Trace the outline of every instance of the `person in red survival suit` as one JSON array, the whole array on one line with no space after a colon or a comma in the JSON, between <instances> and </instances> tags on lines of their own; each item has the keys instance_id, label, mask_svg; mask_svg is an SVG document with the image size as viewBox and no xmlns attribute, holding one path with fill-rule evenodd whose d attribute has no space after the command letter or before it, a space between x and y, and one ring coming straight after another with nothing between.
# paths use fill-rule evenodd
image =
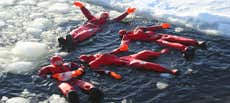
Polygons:
<instances>
[{"instance_id":1,"label":"person in red survival suit","mask_svg":"<svg viewBox=\"0 0 230 103\"><path fill-rule=\"evenodd\" d=\"M64 73L71 71L71 69L78 69L74 71L74 73L75 77L78 77L83 75L84 73L84 67L72 62L68 63L64 63L63 60L63 58L59 56L52 56L50 60L51 64L47 66L42 67L39 71L38 75L41 77L48 78L52 78L56 80L57 82L58 87L67 98L67 99L69 102L70 103L79 103L79 98L77 94L77 90L73 87L77 87L76 86L81 89L84 93L89 94L89 100L98 103L103 99L103 93L92 84L88 82L81 80L81 79L72 77L71 79L62 81L55 78L59 78L63 79L65 77L62 77L63 75L59 77L56 76L60 76L55 74Z\"/></svg>"},{"instance_id":2,"label":"person in red survival suit","mask_svg":"<svg viewBox=\"0 0 230 103\"><path fill-rule=\"evenodd\" d=\"M199 41L192 39L179 36L172 35L166 34L158 34L153 31L159 30L166 29L170 27L170 24L166 23L161 24L163 25L144 27L138 27L136 28L132 31L121 30L120 29L119 34L122 38L121 44L120 47L114 50L113 50L112 54L116 54L123 51L127 51L128 49L128 44L132 41L140 41L151 42L155 42L163 46L169 47L175 49L176 49L182 52L184 57L187 59L192 59L193 56L195 51L193 47L190 46L195 46L203 48L206 48L205 42L203 41Z\"/></svg>"},{"instance_id":3,"label":"person in red survival suit","mask_svg":"<svg viewBox=\"0 0 230 103\"><path fill-rule=\"evenodd\" d=\"M109 14L106 12L100 13L102 14L98 17L93 16L85 6L81 2L77 1L73 3L75 6L80 7L80 9L84 15L88 20L85 24L71 31L69 35L65 36L67 37L65 38L62 37L58 38L59 46L63 48L68 50L69 49L74 49L74 44L80 43L81 42L87 39L96 34L106 22L108 22ZM134 8L129 7L126 11L119 16L111 20L113 22L118 22L125 18L128 14L135 12L136 9Z\"/></svg>"},{"instance_id":4,"label":"person in red survival suit","mask_svg":"<svg viewBox=\"0 0 230 103\"><path fill-rule=\"evenodd\" d=\"M108 53L91 55L81 55L79 58L81 61L86 63L89 65L90 69L96 72L102 73L106 75L108 75L115 79L121 79L121 75L118 74L112 71L102 69L103 66L117 65L118 66L126 66L134 68L141 69L149 70L162 73L169 73L175 75L179 74L179 71L176 69L170 70L166 68L161 66L161 65L149 62L146 61L149 59L154 58L159 56L168 52L168 49L164 49L159 52L155 52L150 50L144 50L132 55L124 56L119 57L113 54Z\"/></svg>"}]
</instances>

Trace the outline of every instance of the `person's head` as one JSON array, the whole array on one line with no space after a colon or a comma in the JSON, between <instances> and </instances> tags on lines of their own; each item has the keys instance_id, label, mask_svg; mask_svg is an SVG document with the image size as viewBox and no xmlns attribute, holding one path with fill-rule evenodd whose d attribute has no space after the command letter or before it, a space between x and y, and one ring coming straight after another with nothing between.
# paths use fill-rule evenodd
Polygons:
<instances>
[{"instance_id":1,"label":"person's head","mask_svg":"<svg viewBox=\"0 0 230 103\"><path fill-rule=\"evenodd\" d=\"M99 17L99 21L103 24L105 23L109 16L109 13L108 12L104 12L102 13L101 13Z\"/></svg>"},{"instance_id":2,"label":"person's head","mask_svg":"<svg viewBox=\"0 0 230 103\"><path fill-rule=\"evenodd\" d=\"M79 57L80 61L88 63L96 58L92 55L82 55Z\"/></svg>"},{"instance_id":3,"label":"person's head","mask_svg":"<svg viewBox=\"0 0 230 103\"><path fill-rule=\"evenodd\" d=\"M50 63L55 66L62 66L64 63L63 58L61 56L55 55L56 56L52 56L50 59Z\"/></svg>"},{"instance_id":4,"label":"person's head","mask_svg":"<svg viewBox=\"0 0 230 103\"><path fill-rule=\"evenodd\" d=\"M118 33L119 35L121 37L127 33L127 31L123 29L121 31L120 29Z\"/></svg>"}]
</instances>

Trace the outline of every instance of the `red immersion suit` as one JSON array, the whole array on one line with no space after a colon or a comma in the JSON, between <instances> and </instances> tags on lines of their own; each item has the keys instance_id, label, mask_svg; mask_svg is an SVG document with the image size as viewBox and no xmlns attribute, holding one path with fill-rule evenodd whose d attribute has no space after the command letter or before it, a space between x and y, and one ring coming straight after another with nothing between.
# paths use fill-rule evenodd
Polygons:
<instances>
[{"instance_id":1,"label":"red immersion suit","mask_svg":"<svg viewBox=\"0 0 230 103\"><path fill-rule=\"evenodd\" d=\"M73 45L77 43L79 43L89 38L94 35L100 30L101 30L101 26L103 26L108 20L109 14L106 12L100 13L102 14L98 17L93 16L85 6L80 2L75 2L74 5L80 7L80 9L84 15L88 20L85 24L75 29L70 32L71 38L72 39L68 39L68 37L65 38L67 39L59 38L58 42L59 41L60 46L67 45ZM135 8L128 8L124 13L117 17L111 20L113 22L118 22L125 18L128 14L133 13L135 10ZM71 41L70 43L68 42ZM68 43L65 43L66 42Z\"/></svg>"},{"instance_id":2,"label":"red immersion suit","mask_svg":"<svg viewBox=\"0 0 230 103\"><path fill-rule=\"evenodd\" d=\"M51 63L50 65L42 67L39 71L38 75L42 77L49 77L50 75L55 76L53 75L60 76L55 74L59 74L64 73L71 71L71 69L78 69L73 72L79 73L76 75L79 76L80 76L84 74L84 66L81 66L77 64L72 62L70 63L64 63L62 58L59 56L53 56L50 61ZM74 88L76 86L82 90L87 93L89 93L93 90L95 90L95 86L90 83L82 80L78 78L78 79L73 77L73 78L70 79L66 81L62 81L55 78L52 79L56 79L58 87L67 98L70 99L72 98L72 101L74 101L78 98L77 97L73 97L73 95L74 94L78 91ZM62 79L64 77L57 77ZM68 97L71 96L72 96L72 97Z\"/></svg>"},{"instance_id":3,"label":"red immersion suit","mask_svg":"<svg viewBox=\"0 0 230 103\"><path fill-rule=\"evenodd\" d=\"M79 57L81 61L85 62L89 64L90 68L91 69L97 72L97 71L101 71L103 70L102 67L105 66L115 65L120 66L125 66L140 69L150 70L153 71L163 73L177 74L178 73L177 70L170 70L166 68L161 66L161 65L150 62L145 61L147 60L156 57L160 56L160 55L168 52L168 49L163 49L162 51L158 52L151 51L149 50L145 50L138 52L138 53L127 56L117 57L116 55L110 54L105 53L105 54L87 55L82 55Z\"/></svg>"},{"instance_id":4,"label":"red immersion suit","mask_svg":"<svg viewBox=\"0 0 230 103\"><path fill-rule=\"evenodd\" d=\"M166 34L158 34L154 33L154 31L159 30L165 29L169 28L170 25L166 23L162 23L164 24L158 26L142 27L138 27L136 28L132 31L121 30L119 31L119 35L122 36L122 40L119 48L113 50L112 54L116 54L123 51L127 51L128 49L128 44L132 41L138 41L151 42L155 42L159 44L160 45L171 48L176 49L186 54L189 48L189 46L199 46L203 45L204 47L204 42L202 41L200 42L196 40L179 36L172 35ZM191 50L190 53L192 57L194 50ZM188 52L187 54L189 54Z\"/></svg>"}]
</instances>

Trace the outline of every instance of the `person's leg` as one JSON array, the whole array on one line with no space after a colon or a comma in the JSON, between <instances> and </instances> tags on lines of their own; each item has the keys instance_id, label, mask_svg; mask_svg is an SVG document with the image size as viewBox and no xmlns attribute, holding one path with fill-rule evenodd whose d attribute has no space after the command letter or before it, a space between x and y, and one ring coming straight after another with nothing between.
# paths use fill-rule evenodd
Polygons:
<instances>
[{"instance_id":1,"label":"person's leg","mask_svg":"<svg viewBox=\"0 0 230 103\"><path fill-rule=\"evenodd\" d=\"M75 43L79 43L91 37L96 34L96 32L100 29L98 28L93 28L91 29L85 30L78 33L77 35L73 36L73 38Z\"/></svg>"},{"instance_id":2,"label":"person's leg","mask_svg":"<svg viewBox=\"0 0 230 103\"><path fill-rule=\"evenodd\" d=\"M183 44L189 46L198 46L199 45L198 41L197 41L194 39L192 39L184 37L172 35L166 34L160 34L162 35L162 39L172 42L175 42Z\"/></svg>"},{"instance_id":3,"label":"person's leg","mask_svg":"<svg viewBox=\"0 0 230 103\"><path fill-rule=\"evenodd\" d=\"M179 73L180 72L176 69L170 70L166 68L161 66L161 65L153 63L147 62L145 63L147 64L143 64L143 68L147 70L151 70L156 72L165 73L169 73L174 75L178 75Z\"/></svg>"},{"instance_id":4,"label":"person's leg","mask_svg":"<svg viewBox=\"0 0 230 103\"><path fill-rule=\"evenodd\" d=\"M68 102L71 103L81 103L79 101L79 97L76 91L73 87L73 85L72 87L69 83L65 82L61 82L63 83L59 83L58 86L58 87L62 92L67 99Z\"/></svg>"},{"instance_id":5,"label":"person's leg","mask_svg":"<svg viewBox=\"0 0 230 103\"><path fill-rule=\"evenodd\" d=\"M180 51L182 52L184 57L188 60L192 59L195 54L195 49L194 48L190 46L186 46L182 44L178 43L170 42L162 39L158 39L156 42L161 45L164 46L179 50Z\"/></svg>"},{"instance_id":6,"label":"person's leg","mask_svg":"<svg viewBox=\"0 0 230 103\"><path fill-rule=\"evenodd\" d=\"M141 51L135 54L129 55L132 57L136 59L144 60L148 60L148 59L160 56L161 52L156 52L149 50L144 50L142 51Z\"/></svg>"},{"instance_id":7,"label":"person's leg","mask_svg":"<svg viewBox=\"0 0 230 103\"><path fill-rule=\"evenodd\" d=\"M94 103L100 103L103 99L104 95L102 91L101 91L92 84L88 82L81 80L78 79L74 81L74 84L80 88L83 92L84 93L88 94L89 96L89 100Z\"/></svg>"},{"instance_id":8,"label":"person's leg","mask_svg":"<svg viewBox=\"0 0 230 103\"><path fill-rule=\"evenodd\" d=\"M161 35L155 34L154 34L149 37L149 41L153 42L161 38Z\"/></svg>"},{"instance_id":9,"label":"person's leg","mask_svg":"<svg viewBox=\"0 0 230 103\"><path fill-rule=\"evenodd\" d=\"M74 36L74 34L76 34L84 30L87 30L89 28L85 26L79 26L79 27L74 29L69 33Z\"/></svg>"},{"instance_id":10,"label":"person's leg","mask_svg":"<svg viewBox=\"0 0 230 103\"><path fill-rule=\"evenodd\" d=\"M90 91L93 87L94 89L94 85L88 82L81 80L78 79L74 80L73 84L77 86L87 92L88 91Z\"/></svg>"},{"instance_id":11,"label":"person's leg","mask_svg":"<svg viewBox=\"0 0 230 103\"><path fill-rule=\"evenodd\" d=\"M138 59L134 60L130 62L130 66L135 68L140 69L150 70L156 72L165 73L169 73L175 75L177 75L179 73L178 70L174 69L175 70L170 70L166 68L161 66L161 65L149 62L148 62L141 60L136 60Z\"/></svg>"},{"instance_id":12,"label":"person's leg","mask_svg":"<svg viewBox=\"0 0 230 103\"><path fill-rule=\"evenodd\" d=\"M176 49L182 52L185 52L187 47L187 46L184 45L179 43L170 42L163 39L160 39L156 40L156 44L157 42L158 44L164 46L171 48Z\"/></svg>"}]
</instances>

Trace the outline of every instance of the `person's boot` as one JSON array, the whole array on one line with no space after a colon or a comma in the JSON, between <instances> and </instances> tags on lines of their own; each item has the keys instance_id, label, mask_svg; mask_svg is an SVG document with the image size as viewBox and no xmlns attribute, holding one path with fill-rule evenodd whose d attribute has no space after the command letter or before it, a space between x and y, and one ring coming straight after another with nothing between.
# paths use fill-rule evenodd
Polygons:
<instances>
[{"instance_id":1,"label":"person's boot","mask_svg":"<svg viewBox=\"0 0 230 103\"><path fill-rule=\"evenodd\" d=\"M68 93L66 97L68 102L71 103L80 103L80 100L78 94L77 95L76 91L72 91L68 92Z\"/></svg>"},{"instance_id":2,"label":"person's boot","mask_svg":"<svg viewBox=\"0 0 230 103\"><path fill-rule=\"evenodd\" d=\"M68 51L71 51L75 49L74 40L72 36L70 35L66 35L66 47Z\"/></svg>"},{"instance_id":3,"label":"person's boot","mask_svg":"<svg viewBox=\"0 0 230 103\"><path fill-rule=\"evenodd\" d=\"M207 49L207 46L205 41L198 41L198 47L205 50Z\"/></svg>"},{"instance_id":4,"label":"person's boot","mask_svg":"<svg viewBox=\"0 0 230 103\"><path fill-rule=\"evenodd\" d=\"M101 103L103 101L104 97L104 93L100 90L97 88L92 88L89 92L89 101L91 101L91 103Z\"/></svg>"},{"instance_id":5,"label":"person's boot","mask_svg":"<svg viewBox=\"0 0 230 103\"><path fill-rule=\"evenodd\" d=\"M190 60L193 59L195 52L195 48L190 46L185 50L187 51L183 52L183 56L186 60Z\"/></svg>"},{"instance_id":6,"label":"person's boot","mask_svg":"<svg viewBox=\"0 0 230 103\"><path fill-rule=\"evenodd\" d=\"M58 39L59 47L61 47L62 50L65 50L66 46L66 41L63 37L59 37Z\"/></svg>"}]
</instances>

